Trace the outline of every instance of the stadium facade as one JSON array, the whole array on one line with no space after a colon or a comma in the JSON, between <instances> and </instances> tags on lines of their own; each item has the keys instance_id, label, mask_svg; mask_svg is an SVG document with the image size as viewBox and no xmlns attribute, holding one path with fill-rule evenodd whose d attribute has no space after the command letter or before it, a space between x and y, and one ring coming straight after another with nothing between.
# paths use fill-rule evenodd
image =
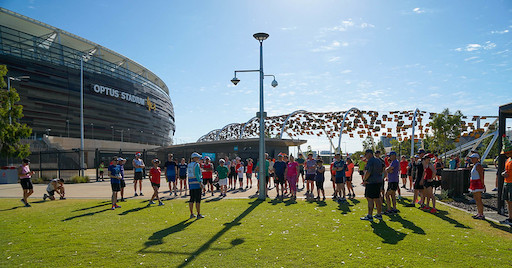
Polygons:
<instances>
[{"instance_id":1,"label":"stadium facade","mask_svg":"<svg viewBox=\"0 0 512 268\"><path fill-rule=\"evenodd\" d=\"M65 31L0 7L0 64L7 65L9 77L29 76L31 78L19 81L11 79L11 84L20 94L20 104L24 106L24 116L21 120L33 129L34 138L41 138L45 133L51 136L80 138L80 102L81 74L83 69L84 107L84 130L86 139L121 141L164 146L172 143L175 127L174 111L167 86L161 79L149 70L130 59L100 45Z\"/></svg>"}]
</instances>

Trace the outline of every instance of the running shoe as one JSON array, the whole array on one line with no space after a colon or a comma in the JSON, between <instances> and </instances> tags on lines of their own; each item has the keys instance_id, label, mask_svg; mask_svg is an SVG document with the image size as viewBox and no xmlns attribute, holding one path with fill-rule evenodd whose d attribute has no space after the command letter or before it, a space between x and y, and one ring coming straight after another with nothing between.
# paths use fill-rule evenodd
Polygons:
<instances>
[{"instance_id":1,"label":"running shoe","mask_svg":"<svg viewBox=\"0 0 512 268\"><path fill-rule=\"evenodd\" d=\"M502 224L507 224L512 226L512 219L506 219L502 221L499 222Z\"/></svg>"},{"instance_id":2,"label":"running shoe","mask_svg":"<svg viewBox=\"0 0 512 268\"><path fill-rule=\"evenodd\" d=\"M20 199L20 200L24 205L28 204L23 200L25 199Z\"/></svg>"},{"instance_id":3,"label":"running shoe","mask_svg":"<svg viewBox=\"0 0 512 268\"><path fill-rule=\"evenodd\" d=\"M190 219L196 218L197 217L193 214L190 214Z\"/></svg>"},{"instance_id":4,"label":"running shoe","mask_svg":"<svg viewBox=\"0 0 512 268\"><path fill-rule=\"evenodd\" d=\"M116 208L120 208L122 207L116 204L115 207Z\"/></svg>"},{"instance_id":5,"label":"running shoe","mask_svg":"<svg viewBox=\"0 0 512 268\"><path fill-rule=\"evenodd\" d=\"M45 201L48 197L49 196L45 193L43 196L43 200Z\"/></svg>"},{"instance_id":6,"label":"running shoe","mask_svg":"<svg viewBox=\"0 0 512 268\"><path fill-rule=\"evenodd\" d=\"M31 206L28 202L27 204L26 202L25 207L31 207Z\"/></svg>"},{"instance_id":7,"label":"running shoe","mask_svg":"<svg viewBox=\"0 0 512 268\"><path fill-rule=\"evenodd\" d=\"M389 210L382 213L385 215L390 215L394 214L392 210Z\"/></svg>"},{"instance_id":8,"label":"running shoe","mask_svg":"<svg viewBox=\"0 0 512 268\"><path fill-rule=\"evenodd\" d=\"M158 206L163 206L165 204L162 202L160 202Z\"/></svg>"},{"instance_id":9,"label":"running shoe","mask_svg":"<svg viewBox=\"0 0 512 268\"><path fill-rule=\"evenodd\" d=\"M116 208L117 207L113 206L112 205L111 210L115 210Z\"/></svg>"},{"instance_id":10,"label":"running shoe","mask_svg":"<svg viewBox=\"0 0 512 268\"><path fill-rule=\"evenodd\" d=\"M201 219L205 217L201 214L198 214L197 217L197 219Z\"/></svg>"},{"instance_id":11,"label":"running shoe","mask_svg":"<svg viewBox=\"0 0 512 268\"><path fill-rule=\"evenodd\" d=\"M392 212L394 213L398 213L401 212L397 209L392 209Z\"/></svg>"},{"instance_id":12,"label":"running shoe","mask_svg":"<svg viewBox=\"0 0 512 268\"><path fill-rule=\"evenodd\" d=\"M372 222L373 222L373 217L371 215L367 215L365 216L360 218L360 220L366 220Z\"/></svg>"},{"instance_id":13,"label":"running shoe","mask_svg":"<svg viewBox=\"0 0 512 268\"><path fill-rule=\"evenodd\" d=\"M498 188L495 188L491 191L498 191Z\"/></svg>"},{"instance_id":14,"label":"running shoe","mask_svg":"<svg viewBox=\"0 0 512 268\"><path fill-rule=\"evenodd\" d=\"M144 196L142 192L140 192L140 196Z\"/></svg>"},{"instance_id":15,"label":"running shoe","mask_svg":"<svg viewBox=\"0 0 512 268\"><path fill-rule=\"evenodd\" d=\"M430 213L434 213L432 214L437 213L437 209L436 208L432 208L430 211Z\"/></svg>"},{"instance_id":16,"label":"running shoe","mask_svg":"<svg viewBox=\"0 0 512 268\"><path fill-rule=\"evenodd\" d=\"M378 214L377 213L374 217L375 219L382 220L382 215Z\"/></svg>"},{"instance_id":17,"label":"running shoe","mask_svg":"<svg viewBox=\"0 0 512 268\"><path fill-rule=\"evenodd\" d=\"M66 198L64 197L60 197L60 200L66 200ZM124 200L124 199L123 198L123 200Z\"/></svg>"},{"instance_id":18,"label":"running shoe","mask_svg":"<svg viewBox=\"0 0 512 268\"><path fill-rule=\"evenodd\" d=\"M136 197L139 195L136 193L133 195Z\"/></svg>"},{"instance_id":19,"label":"running shoe","mask_svg":"<svg viewBox=\"0 0 512 268\"><path fill-rule=\"evenodd\" d=\"M149 201L150 206L151 205L156 203L155 202L151 200L152 201Z\"/></svg>"}]
</instances>

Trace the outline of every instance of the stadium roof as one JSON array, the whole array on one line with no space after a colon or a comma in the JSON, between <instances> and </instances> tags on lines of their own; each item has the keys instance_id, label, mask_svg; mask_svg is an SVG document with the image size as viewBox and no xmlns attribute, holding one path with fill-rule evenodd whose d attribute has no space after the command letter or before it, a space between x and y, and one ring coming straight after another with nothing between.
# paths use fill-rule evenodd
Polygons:
<instances>
[{"instance_id":1,"label":"stadium roof","mask_svg":"<svg viewBox=\"0 0 512 268\"><path fill-rule=\"evenodd\" d=\"M76 50L82 51L86 54L99 57L107 61L117 65L121 65L131 71L144 77L164 90L169 95L169 91L166 85L157 75L138 63L118 53L93 42L63 30L36 20L9 10L0 7L0 24L7 27L36 36L43 37L47 37L50 42L59 42L61 45L69 47Z\"/></svg>"}]
</instances>

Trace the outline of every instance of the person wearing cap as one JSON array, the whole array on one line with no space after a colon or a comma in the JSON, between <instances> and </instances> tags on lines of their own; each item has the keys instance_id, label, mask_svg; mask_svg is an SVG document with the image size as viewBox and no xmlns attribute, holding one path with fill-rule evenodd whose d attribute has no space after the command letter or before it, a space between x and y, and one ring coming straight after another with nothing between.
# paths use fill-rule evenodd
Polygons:
<instances>
[{"instance_id":1,"label":"person wearing cap","mask_svg":"<svg viewBox=\"0 0 512 268\"><path fill-rule=\"evenodd\" d=\"M420 206L423 206L424 200L424 195L423 191L424 189L424 185L419 183L423 179L424 173L424 167L422 161L422 160L426 153L424 149L418 149L418 154L415 160L412 165L413 165L413 169L414 189L414 194L413 198L412 203L407 206L409 206L414 207L416 202L420 204ZM419 202L417 200L418 196L422 196Z\"/></svg>"},{"instance_id":2,"label":"person wearing cap","mask_svg":"<svg viewBox=\"0 0 512 268\"><path fill-rule=\"evenodd\" d=\"M216 171L217 176L219 185L220 185L220 190L221 192L220 197L224 197L226 196L227 188L227 178L229 173L229 169L225 166L225 160L221 158L219 161L219 166L217 166Z\"/></svg>"},{"instance_id":3,"label":"person wearing cap","mask_svg":"<svg viewBox=\"0 0 512 268\"><path fill-rule=\"evenodd\" d=\"M206 192L207 188L208 188L209 193L210 191L212 196L214 195L213 188L212 179L213 181L213 174L214 168L210 158L211 157L205 156L203 160L204 160L204 163L200 164L200 166L202 171L202 175L203 183L206 185L204 186L202 195L204 196Z\"/></svg>"},{"instance_id":4,"label":"person wearing cap","mask_svg":"<svg viewBox=\"0 0 512 268\"><path fill-rule=\"evenodd\" d=\"M346 197L345 188L346 176L345 178L346 172L346 165L342 158L340 153L336 153L335 156L335 160L333 164L333 169L336 173L335 174L335 179L336 187L335 189L336 195L338 199L337 200L339 203L346 202Z\"/></svg>"},{"instance_id":5,"label":"person wearing cap","mask_svg":"<svg viewBox=\"0 0 512 268\"><path fill-rule=\"evenodd\" d=\"M137 182L139 185L140 196L143 196L142 190L142 186L143 174L145 166L143 161L141 158L141 154L142 153L138 152L135 155L135 159L133 159L134 175L134 192L135 192L134 196L138 196L137 191Z\"/></svg>"},{"instance_id":6,"label":"person wearing cap","mask_svg":"<svg viewBox=\"0 0 512 268\"><path fill-rule=\"evenodd\" d=\"M399 212L396 207L396 192L399 188L399 172L400 166L398 161L396 152L392 151L389 154L389 161L391 161L389 165L386 169L387 176L388 180L388 187L385 193L385 198L387 206L387 210L384 214L390 215Z\"/></svg>"},{"instance_id":7,"label":"person wearing cap","mask_svg":"<svg viewBox=\"0 0 512 268\"><path fill-rule=\"evenodd\" d=\"M424 173L423 177L420 181L420 185L424 185L424 188L422 196L426 202L422 204L421 209L425 211L429 211L436 214L437 210L435 207L436 202L435 197L433 192L434 182L435 166L431 163L431 159L435 156L430 153L424 156L422 160L423 167ZM432 209L429 205L432 200Z\"/></svg>"},{"instance_id":8,"label":"person wearing cap","mask_svg":"<svg viewBox=\"0 0 512 268\"><path fill-rule=\"evenodd\" d=\"M383 168L382 161L374 157L371 149L365 150L365 157L368 161L365 167L365 174L363 178L363 182L365 185L365 196L368 202L368 214L360 219L363 220L373 221L373 217L379 220L382 220L382 200L380 194L381 185L383 182L383 176L382 178ZM377 214L374 216L372 216L373 210L376 205L377 210Z\"/></svg>"},{"instance_id":9,"label":"person wearing cap","mask_svg":"<svg viewBox=\"0 0 512 268\"><path fill-rule=\"evenodd\" d=\"M504 178L504 183L503 187L502 198L506 201L508 210L508 219L499 222L502 224L507 224L512 226L512 144L506 136L502 137L503 142L503 146L501 154L507 157L505 164L504 171L500 173Z\"/></svg>"},{"instance_id":10,"label":"person wearing cap","mask_svg":"<svg viewBox=\"0 0 512 268\"><path fill-rule=\"evenodd\" d=\"M121 198L120 202L125 202L124 195L124 189L126 186L125 180L124 177L124 164L126 163L126 159L120 157L116 160L118 160L118 164L119 170L121 176L120 185L120 192Z\"/></svg>"},{"instance_id":11,"label":"person wearing cap","mask_svg":"<svg viewBox=\"0 0 512 268\"><path fill-rule=\"evenodd\" d=\"M202 156L199 153L195 152L191 156L191 163L188 164L187 171L189 187L189 192L190 198L189 202L190 216L191 219L197 217L198 220L205 217L200 213L201 191L204 187L202 179L202 174L199 162ZM193 214L194 203L196 208L197 216Z\"/></svg>"},{"instance_id":12,"label":"person wearing cap","mask_svg":"<svg viewBox=\"0 0 512 268\"><path fill-rule=\"evenodd\" d=\"M473 166L471 170L470 184L469 191L473 193L473 197L476 203L477 209L477 214L472 217L475 219L484 220L485 218L483 211L482 192L485 192L484 175L484 170L482 166L479 161L480 157L477 153L472 153L469 157Z\"/></svg>"},{"instance_id":13,"label":"person wearing cap","mask_svg":"<svg viewBox=\"0 0 512 268\"><path fill-rule=\"evenodd\" d=\"M276 199L283 199L284 197L285 171L287 166L286 162L283 161L283 155L279 153L278 158L278 159L274 164L272 168L275 175L275 180L276 192L277 194ZM280 194L281 191L281 196Z\"/></svg>"},{"instance_id":14,"label":"person wearing cap","mask_svg":"<svg viewBox=\"0 0 512 268\"><path fill-rule=\"evenodd\" d=\"M173 154L168 154L168 159L164 164L164 171L169 188L170 196L172 196L174 190L174 196L177 196L177 186L176 179L178 172L178 165L173 157Z\"/></svg>"},{"instance_id":15,"label":"person wearing cap","mask_svg":"<svg viewBox=\"0 0 512 268\"><path fill-rule=\"evenodd\" d=\"M158 200L159 204L159 206L163 206L165 204L160 200L159 195L159 193L158 193L160 185L161 179L161 170L159 166L160 162L158 159L153 159L152 162L153 166L150 170L150 179L152 187L154 191L148 205L155 204L154 199Z\"/></svg>"},{"instance_id":16,"label":"person wearing cap","mask_svg":"<svg viewBox=\"0 0 512 268\"><path fill-rule=\"evenodd\" d=\"M22 197L21 201L25 206L26 207L31 207L31 206L28 202L28 197L33 194L33 183L32 185L31 177L34 173L34 172L30 170L29 163L30 165L30 160L26 158L22 160L22 164L18 168L18 175L19 181L22 187L23 195L23 199Z\"/></svg>"},{"instance_id":17,"label":"person wearing cap","mask_svg":"<svg viewBox=\"0 0 512 268\"><path fill-rule=\"evenodd\" d=\"M60 178L58 179L56 178L51 180L46 189L47 193L44 194L43 199L44 200L48 199L47 198L51 200L55 200L55 192L57 192L60 196L60 200L65 200L64 179Z\"/></svg>"},{"instance_id":18,"label":"person wearing cap","mask_svg":"<svg viewBox=\"0 0 512 268\"><path fill-rule=\"evenodd\" d=\"M120 182L121 178L120 171L118 164L118 158L114 157L111 163L108 168L108 172L110 180L112 192L112 196L111 201L112 201L112 205L111 209L113 210L121 207L117 205L117 198L118 192L122 191L121 190L121 186Z\"/></svg>"},{"instance_id":19,"label":"person wearing cap","mask_svg":"<svg viewBox=\"0 0 512 268\"><path fill-rule=\"evenodd\" d=\"M306 187L307 191L306 194L306 198L314 197L313 190L314 192L314 187L316 172L316 161L317 160L313 159L313 154L309 152L307 159L305 163L306 179Z\"/></svg>"}]
</instances>

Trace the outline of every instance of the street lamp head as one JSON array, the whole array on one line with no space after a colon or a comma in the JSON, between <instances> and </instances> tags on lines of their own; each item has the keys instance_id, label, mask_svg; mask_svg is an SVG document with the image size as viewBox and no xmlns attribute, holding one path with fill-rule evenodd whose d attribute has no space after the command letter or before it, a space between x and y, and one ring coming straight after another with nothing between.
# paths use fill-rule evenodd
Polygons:
<instances>
[{"instance_id":1,"label":"street lamp head","mask_svg":"<svg viewBox=\"0 0 512 268\"><path fill-rule=\"evenodd\" d=\"M235 86L241 81L236 77L234 77L231 81Z\"/></svg>"},{"instance_id":2,"label":"street lamp head","mask_svg":"<svg viewBox=\"0 0 512 268\"><path fill-rule=\"evenodd\" d=\"M269 34L265 33L255 33L253 36L256 40L260 41L260 42L267 39L269 36Z\"/></svg>"},{"instance_id":3,"label":"street lamp head","mask_svg":"<svg viewBox=\"0 0 512 268\"><path fill-rule=\"evenodd\" d=\"M274 88L278 86L278 82L274 79L271 83L272 87L274 87Z\"/></svg>"}]
</instances>

